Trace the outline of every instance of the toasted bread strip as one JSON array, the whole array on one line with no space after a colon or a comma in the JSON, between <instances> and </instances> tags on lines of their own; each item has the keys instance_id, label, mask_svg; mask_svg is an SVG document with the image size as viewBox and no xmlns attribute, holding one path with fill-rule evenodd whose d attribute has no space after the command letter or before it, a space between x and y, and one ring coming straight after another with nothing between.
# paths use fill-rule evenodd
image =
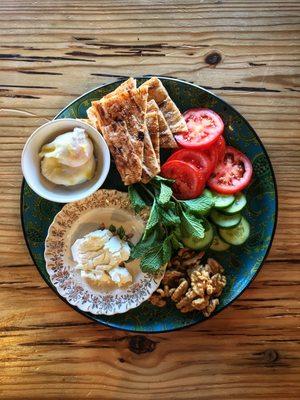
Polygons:
<instances>
[{"instance_id":1,"label":"toasted bread strip","mask_svg":"<svg viewBox=\"0 0 300 400\"><path fill-rule=\"evenodd\" d=\"M150 135L148 132L145 132L144 147L144 158L142 176L142 182L145 183L149 182L153 177L157 175L160 171L159 163L157 158L156 155Z\"/></svg>"},{"instance_id":2,"label":"toasted bread strip","mask_svg":"<svg viewBox=\"0 0 300 400\"><path fill-rule=\"evenodd\" d=\"M147 105L146 122L147 127L155 153L157 160L158 165L160 165L160 133L159 128L158 115L157 111L152 109L151 106L150 101Z\"/></svg>"},{"instance_id":3,"label":"toasted bread strip","mask_svg":"<svg viewBox=\"0 0 300 400\"><path fill-rule=\"evenodd\" d=\"M148 112L155 112L157 115L158 119L159 129L160 147L163 148L178 148L177 144L169 127L164 116L160 110L156 102L153 99L148 102Z\"/></svg>"},{"instance_id":4,"label":"toasted bread strip","mask_svg":"<svg viewBox=\"0 0 300 400\"><path fill-rule=\"evenodd\" d=\"M140 86L142 87L147 86L148 88L148 101L154 99L162 112L166 120L169 127L174 135L178 133L185 132L188 130L186 123L179 110L175 104L171 99L167 91L160 80L156 77L153 77Z\"/></svg>"},{"instance_id":5,"label":"toasted bread strip","mask_svg":"<svg viewBox=\"0 0 300 400\"><path fill-rule=\"evenodd\" d=\"M120 85L112 92L109 93L103 97L100 101L103 101L108 98L118 94L124 91L132 89L136 89L136 81L135 79L131 77ZM100 127L98 126L97 115L96 111L93 106L92 106L87 109L87 115L91 125L100 131Z\"/></svg>"},{"instance_id":6,"label":"toasted bread strip","mask_svg":"<svg viewBox=\"0 0 300 400\"><path fill-rule=\"evenodd\" d=\"M134 151L142 162L143 158L144 137L147 130L145 119L147 102L147 88L130 89L122 92L118 94L99 101L92 102L93 107L97 116L97 122L102 132L104 126L109 125L114 121L125 121L129 133L131 137Z\"/></svg>"},{"instance_id":7,"label":"toasted bread strip","mask_svg":"<svg viewBox=\"0 0 300 400\"><path fill-rule=\"evenodd\" d=\"M114 95L118 94L123 91L126 90L132 89L136 89L136 79L135 79L131 77L125 81L121 84L113 91L107 94L104 98L107 98Z\"/></svg>"},{"instance_id":8,"label":"toasted bread strip","mask_svg":"<svg viewBox=\"0 0 300 400\"><path fill-rule=\"evenodd\" d=\"M113 122L110 124L102 127L102 133L104 138L115 161L116 166L118 170L125 185L129 185L140 181L142 174L142 163L140 159L137 155L134 150L133 144L125 122L121 121L119 122Z\"/></svg>"}]
</instances>

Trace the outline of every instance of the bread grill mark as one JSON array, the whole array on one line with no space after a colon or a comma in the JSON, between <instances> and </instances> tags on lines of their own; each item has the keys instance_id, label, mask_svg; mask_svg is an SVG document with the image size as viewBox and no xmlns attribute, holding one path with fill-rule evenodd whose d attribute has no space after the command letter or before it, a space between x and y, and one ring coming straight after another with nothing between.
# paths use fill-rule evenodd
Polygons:
<instances>
[{"instance_id":1,"label":"bread grill mark","mask_svg":"<svg viewBox=\"0 0 300 400\"><path fill-rule=\"evenodd\" d=\"M138 134L138 140L143 141L144 141L145 134L143 133L145 132L139 131Z\"/></svg>"}]
</instances>

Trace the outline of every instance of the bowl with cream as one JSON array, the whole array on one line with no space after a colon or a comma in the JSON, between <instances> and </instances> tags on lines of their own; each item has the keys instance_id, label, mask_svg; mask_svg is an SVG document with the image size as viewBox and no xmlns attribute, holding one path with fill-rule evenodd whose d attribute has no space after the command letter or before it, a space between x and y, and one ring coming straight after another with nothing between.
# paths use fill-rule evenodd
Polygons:
<instances>
[{"instance_id":1,"label":"bowl with cream","mask_svg":"<svg viewBox=\"0 0 300 400\"><path fill-rule=\"evenodd\" d=\"M90 195L100 188L104 182L109 171L110 163L110 155L109 150L102 136L96 129L82 121L74 119L58 119L49 122L38 128L29 138L24 147L22 155L22 168L23 174L29 186L39 195L44 198L55 202L66 203L82 199Z\"/></svg>"}]
</instances>

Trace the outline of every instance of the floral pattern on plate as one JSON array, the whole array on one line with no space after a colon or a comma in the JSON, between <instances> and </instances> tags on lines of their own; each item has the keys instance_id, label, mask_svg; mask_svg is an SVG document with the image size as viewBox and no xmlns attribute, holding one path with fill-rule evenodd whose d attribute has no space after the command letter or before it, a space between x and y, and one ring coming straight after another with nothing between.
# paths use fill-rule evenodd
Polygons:
<instances>
[{"instance_id":1,"label":"floral pattern on plate","mask_svg":"<svg viewBox=\"0 0 300 400\"><path fill-rule=\"evenodd\" d=\"M126 193L113 190L100 190L83 200L67 204L62 209L55 217L49 228L48 235L45 242L45 254L46 268L52 283L59 294L66 299L69 303L83 311L99 315L112 315L125 312L138 306L149 298L158 286L162 278L164 271L163 267L155 276L143 273L138 267L138 261L133 268L133 283L125 287L106 288L91 285L81 277L80 273L76 270L70 254L70 246L75 239L81 236L83 231L86 233L90 230L95 230L104 220L108 223L112 221L116 224L126 224L133 229L133 242L137 242L143 231L144 224L148 216L147 209L136 215L131 207L129 198Z\"/></svg>"}]
</instances>

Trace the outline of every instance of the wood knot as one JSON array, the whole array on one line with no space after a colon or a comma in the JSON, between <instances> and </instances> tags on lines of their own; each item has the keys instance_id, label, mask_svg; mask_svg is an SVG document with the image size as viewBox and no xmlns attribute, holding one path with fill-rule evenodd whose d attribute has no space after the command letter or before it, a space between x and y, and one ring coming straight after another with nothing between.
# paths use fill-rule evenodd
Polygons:
<instances>
[{"instance_id":1,"label":"wood knot","mask_svg":"<svg viewBox=\"0 0 300 400\"><path fill-rule=\"evenodd\" d=\"M136 336L131 336L129 339L129 350L135 353L136 354L141 354L154 351L156 347L156 343L153 341L144 336L140 335L134 335Z\"/></svg>"},{"instance_id":2,"label":"wood knot","mask_svg":"<svg viewBox=\"0 0 300 400\"><path fill-rule=\"evenodd\" d=\"M208 65L212 65L214 66L220 63L222 59L221 54L220 54L217 52L213 52L209 54L205 57L205 61Z\"/></svg>"},{"instance_id":3,"label":"wood knot","mask_svg":"<svg viewBox=\"0 0 300 400\"><path fill-rule=\"evenodd\" d=\"M278 360L279 356L278 352L276 350L272 349L266 349L262 354L265 362L272 363L276 362Z\"/></svg>"}]
</instances>

